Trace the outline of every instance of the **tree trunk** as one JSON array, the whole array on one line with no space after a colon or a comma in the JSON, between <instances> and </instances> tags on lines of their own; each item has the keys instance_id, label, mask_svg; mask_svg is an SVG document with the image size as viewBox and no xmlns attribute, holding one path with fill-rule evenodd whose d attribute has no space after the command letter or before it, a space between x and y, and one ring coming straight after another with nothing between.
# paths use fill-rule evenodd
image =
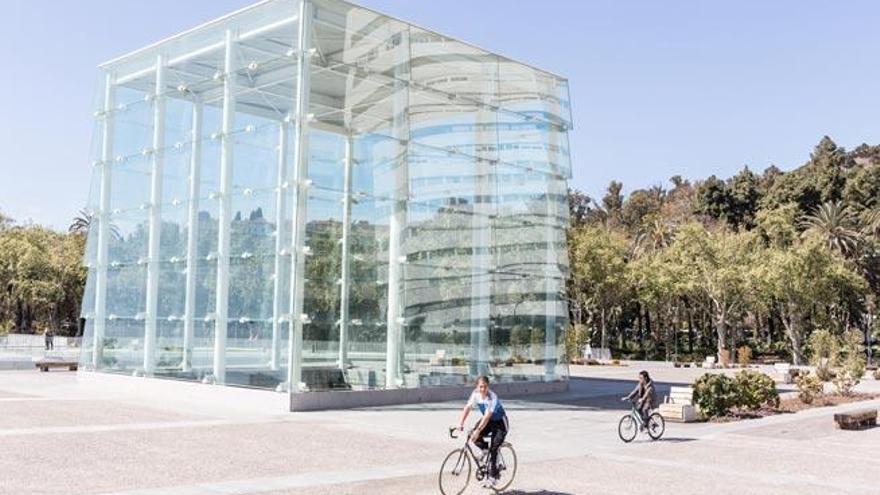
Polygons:
<instances>
[{"instance_id":1,"label":"tree trunk","mask_svg":"<svg viewBox=\"0 0 880 495\"><path fill-rule=\"evenodd\" d=\"M642 306L639 302L636 303L637 315L638 341L639 346L639 350L644 360L645 357L644 336L643 329Z\"/></svg>"},{"instance_id":2,"label":"tree trunk","mask_svg":"<svg viewBox=\"0 0 880 495\"><path fill-rule=\"evenodd\" d=\"M606 334L606 312L604 306L601 309L600 317L601 321L600 320L601 328L601 341L600 346L603 350L607 347Z\"/></svg>"},{"instance_id":3,"label":"tree trunk","mask_svg":"<svg viewBox=\"0 0 880 495\"><path fill-rule=\"evenodd\" d=\"M722 356L722 351L727 350L727 317L726 308L716 303L715 325L717 337L717 345L718 361L721 362Z\"/></svg>"},{"instance_id":4,"label":"tree trunk","mask_svg":"<svg viewBox=\"0 0 880 495\"><path fill-rule=\"evenodd\" d=\"M804 365L805 361L802 349L803 339L802 317L797 312L793 304L789 304L787 308L783 308L781 312L782 322L785 327L788 336L792 347L792 356L793 364L797 366Z\"/></svg>"},{"instance_id":5,"label":"tree trunk","mask_svg":"<svg viewBox=\"0 0 880 495\"><path fill-rule=\"evenodd\" d=\"M693 354L694 350L694 324L693 313L692 309L688 305L687 309L688 329L688 350L689 354Z\"/></svg>"}]
</instances>

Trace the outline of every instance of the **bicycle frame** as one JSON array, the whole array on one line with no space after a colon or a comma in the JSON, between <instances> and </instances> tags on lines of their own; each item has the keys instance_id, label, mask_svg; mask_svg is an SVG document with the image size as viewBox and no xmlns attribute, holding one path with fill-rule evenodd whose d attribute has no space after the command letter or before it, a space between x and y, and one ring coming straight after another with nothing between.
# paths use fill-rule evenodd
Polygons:
<instances>
[{"instance_id":1,"label":"bicycle frame","mask_svg":"<svg viewBox=\"0 0 880 495\"><path fill-rule=\"evenodd\" d=\"M480 462L483 458L477 456L474 452L470 438L476 430L476 428L471 428L464 439L464 446L461 451L467 451L466 455L470 455L477 467L477 472L483 472L488 470L488 456L485 457L486 462ZM458 428L450 428L449 433L451 438L456 439L458 438L457 432ZM456 464L456 473L461 466L461 459L460 457ZM504 461L499 451L498 463L503 465Z\"/></svg>"},{"instance_id":2,"label":"bicycle frame","mask_svg":"<svg viewBox=\"0 0 880 495\"><path fill-rule=\"evenodd\" d=\"M635 404L633 404L631 408L630 414L636 422L639 427L645 426L645 423L642 418L640 411L636 408Z\"/></svg>"}]
</instances>

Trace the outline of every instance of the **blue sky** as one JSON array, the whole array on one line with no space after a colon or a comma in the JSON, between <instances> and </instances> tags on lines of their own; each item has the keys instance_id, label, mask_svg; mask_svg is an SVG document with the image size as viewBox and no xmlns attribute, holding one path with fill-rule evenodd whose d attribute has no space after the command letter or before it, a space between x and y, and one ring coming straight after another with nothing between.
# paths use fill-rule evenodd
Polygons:
<instances>
[{"instance_id":1,"label":"blue sky","mask_svg":"<svg viewBox=\"0 0 880 495\"><path fill-rule=\"evenodd\" d=\"M880 2L852 0L843 3L814 0L661 1L651 0L546 0L539 2L500 0L362 0L362 4L569 77L576 125L570 137L575 171L572 184L597 198L611 179L623 180L627 190L661 184L676 173L693 179L714 174L728 177L746 164L760 171L771 163L788 170L802 164L823 134L849 149L863 142L880 144L880 37ZM75 2L40 0L4 0L4 22L0 32L0 58L4 68L0 77L0 210L16 218L64 228L88 195L91 116L99 63L253 2L246 0L82 0Z\"/></svg>"}]
</instances>

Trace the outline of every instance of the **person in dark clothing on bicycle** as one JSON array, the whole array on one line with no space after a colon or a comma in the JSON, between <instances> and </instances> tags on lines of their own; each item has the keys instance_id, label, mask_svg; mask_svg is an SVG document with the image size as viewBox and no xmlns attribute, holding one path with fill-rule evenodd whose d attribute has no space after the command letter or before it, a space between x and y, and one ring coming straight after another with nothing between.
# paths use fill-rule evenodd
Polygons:
<instances>
[{"instance_id":1,"label":"person in dark clothing on bicycle","mask_svg":"<svg viewBox=\"0 0 880 495\"><path fill-rule=\"evenodd\" d=\"M459 430L463 430L465 422L472 409L476 406L483 416L471 436L471 442L484 451L488 448L489 452L489 475L484 486L489 487L496 486L499 476L497 464L498 450L504 442L509 429L507 416L501 401L494 392L489 389L489 377L482 376L477 379L476 387L469 399L467 405L463 408L461 418L458 426ZM484 437L490 437L491 444L485 442Z\"/></svg>"},{"instance_id":2,"label":"person in dark clothing on bicycle","mask_svg":"<svg viewBox=\"0 0 880 495\"><path fill-rule=\"evenodd\" d=\"M631 393L622 399L624 401L634 401L637 409L641 415L642 423L642 429L644 429L655 403L655 389L654 384L647 371L644 370L639 372L639 383Z\"/></svg>"}]
</instances>

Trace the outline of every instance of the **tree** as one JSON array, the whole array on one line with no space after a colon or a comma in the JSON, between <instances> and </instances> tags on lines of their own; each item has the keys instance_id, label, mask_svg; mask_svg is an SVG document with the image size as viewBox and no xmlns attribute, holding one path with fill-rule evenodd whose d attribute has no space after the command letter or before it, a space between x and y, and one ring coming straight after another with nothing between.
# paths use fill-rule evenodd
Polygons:
<instances>
[{"instance_id":1,"label":"tree","mask_svg":"<svg viewBox=\"0 0 880 495\"><path fill-rule=\"evenodd\" d=\"M880 163L857 167L847 179L843 192L843 201L853 210L855 214L860 214L875 207L880 206Z\"/></svg>"},{"instance_id":2,"label":"tree","mask_svg":"<svg viewBox=\"0 0 880 495\"><path fill-rule=\"evenodd\" d=\"M602 204L608 215L613 217L618 214L622 208L624 200L622 193L623 184L621 182L613 181L608 186L606 194L602 200Z\"/></svg>"},{"instance_id":3,"label":"tree","mask_svg":"<svg viewBox=\"0 0 880 495\"><path fill-rule=\"evenodd\" d=\"M805 235L812 235L824 240L827 246L846 257L853 257L858 250L862 241L862 236L858 229L856 219L847 207L838 201L823 203L810 215L804 219L803 224L805 231Z\"/></svg>"},{"instance_id":4,"label":"tree","mask_svg":"<svg viewBox=\"0 0 880 495\"><path fill-rule=\"evenodd\" d=\"M68 229L68 233L84 235L87 235L94 216L84 209L79 211L72 221Z\"/></svg>"},{"instance_id":5,"label":"tree","mask_svg":"<svg viewBox=\"0 0 880 495\"><path fill-rule=\"evenodd\" d=\"M756 214L762 194L760 190L760 178L745 166L738 174L731 178L727 186L729 203L725 216L728 223L735 229L753 227Z\"/></svg>"},{"instance_id":6,"label":"tree","mask_svg":"<svg viewBox=\"0 0 880 495\"><path fill-rule=\"evenodd\" d=\"M620 213L620 222L625 229L630 233L635 233L644 225L645 221L658 215L661 210L665 194L661 187L655 187L647 190L637 190L632 193L624 203Z\"/></svg>"},{"instance_id":7,"label":"tree","mask_svg":"<svg viewBox=\"0 0 880 495\"><path fill-rule=\"evenodd\" d=\"M609 319L625 302L628 288L626 283L627 255L627 244L624 238L609 229L601 227L589 227L575 230L569 241L572 243L571 255L572 287L573 293L571 299L599 321L600 343L601 347L607 347L607 334Z\"/></svg>"},{"instance_id":8,"label":"tree","mask_svg":"<svg viewBox=\"0 0 880 495\"><path fill-rule=\"evenodd\" d=\"M703 294L711 302L714 325L717 337L717 350L720 356L722 352L733 347L728 330L733 320L742 309L751 290L751 280L748 274L754 256L758 249L758 244L754 235L750 233L731 233L723 230L709 231L699 224L690 224L680 228L670 249L670 254L673 264L677 266L689 291Z\"/></svg>"},{"instance_id":9,"label":"tree","mask_svg":"<svg viewBox=\"0 0 880 495\"><path fill-rule=\"evenodd\" d=\"M768 248L757 260L750 277L758 282L765 298L773 301L784 325L788 338L794 362L799 365L804 363L804 340L815 306L820 304L832 307L846 305L856 296L865 292L865 282L852 271L841 256L827 248L823 239L810 236L801 243L789 249Z\"/></svg>"},{"instance_id":10,"label":"tree","mask_svg":"<svg viewBox=\"0 0 880 495\"><path fill-rule=\"evenodd\" d=\"M697 197L696 212L714 219L725 219L728 212L731 199L726 183L722 180L718 179L714 174L697 185Z\"/></svg>"},{"instance_id":11,"label":"tree","mask_svg":"<svg viewBox=\"0 0 880 495\"><path fill-rule=\"evenodd\" d=\"M578 227L586 225L597 220L603 220L605 215L590 197L579 190L573 189L568 189L569 216L569 222L571 227Z\"/></svg>"},{"instance_id":12,"label":"tree","mask_svg":"<svg viewBox=\"0 0 880 495\"><path fill-rule=\"evenodd\" d=\"M796 204L789 203L773 209L763 209L759 210L756 216L756 227L755 231L762 237L766 245L778 248L787 248L793 245L797 242L799 235L797 227L798 209Z\"/></svg>"}]
</instances>

